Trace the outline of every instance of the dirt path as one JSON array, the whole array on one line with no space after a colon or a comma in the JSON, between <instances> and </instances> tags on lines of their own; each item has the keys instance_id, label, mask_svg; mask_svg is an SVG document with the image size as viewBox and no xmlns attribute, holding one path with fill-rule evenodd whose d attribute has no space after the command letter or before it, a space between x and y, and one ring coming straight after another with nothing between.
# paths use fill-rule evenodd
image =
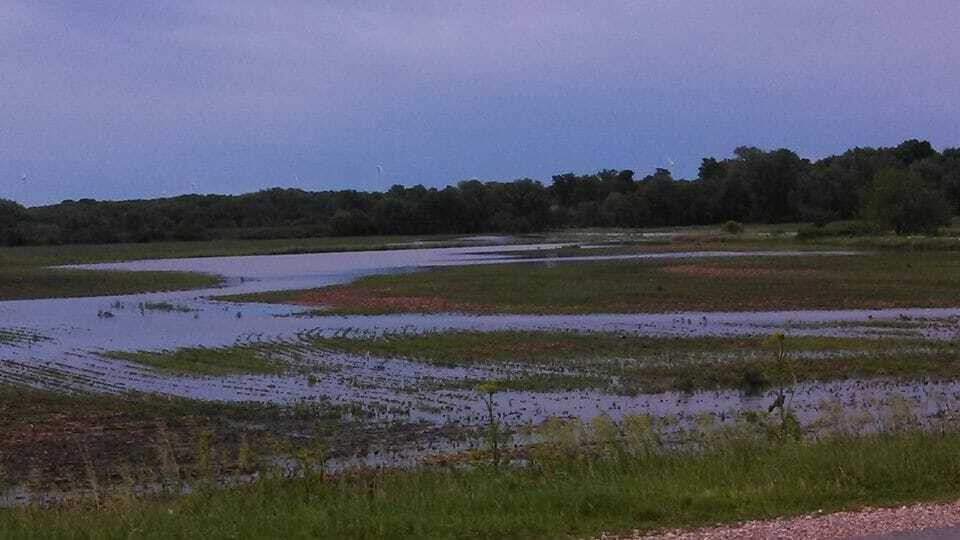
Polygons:
<instances>
[{"instance_id":1,"label":"dirt path","mask_svg":"<svg viewBox=\"0 0 960 540\"><path fill-rule=\"evenodd\" d=\"M891 508L868 508L857 511L826 514L816 513L793 518L786 518L763 521L753 521L735 525L706 528L691 531L675 530L652 535L631 534L599 536L608 540L653 540L660 539L683 540L835 540L844 539L895 540L936 540L950 538L960 538L960 500L949 503L935 504L921 504Z\"/></svg>"}]
</instances>

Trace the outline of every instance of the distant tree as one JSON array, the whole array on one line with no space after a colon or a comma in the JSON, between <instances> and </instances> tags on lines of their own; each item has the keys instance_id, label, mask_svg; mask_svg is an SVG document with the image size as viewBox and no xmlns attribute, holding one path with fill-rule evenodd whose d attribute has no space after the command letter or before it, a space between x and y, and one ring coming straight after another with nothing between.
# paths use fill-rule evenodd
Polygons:
<instances>
[{"instance_id":1,"label":"distant tree","mask_svg":"<svg viewBox=\"0 0 960 540\"><path fill-rule=\"evenodd\" d=\"M896 157L905 165L909 165L917 161L925 159L936 155L936 152L928 141L923 141L915 139L911 139L903 142L893 150Z\"/></svg>"},{"instance_id":2,"label":"distant tree","mask_svg":"<svg viewBox=\"0 0 960 540\"><path fill-rule=\"evenodd\" d=\"M617 227L630 228L640 227L649 220L649 213L642 199L636 194L610 193L600 209L602 216L605 225Z\"/></svg>"},{"instance_id":3,"label":"distant tree","mask_svg":"<svg viewBox=\"0 0 960 540\"><path fill-rule=\"evenodd\" d=\"M13 227L22 222L28 219L27 210L21 205L13 201L5 199L0 199L0 228Z\"/></svg>"},{"instance_id":4,"label":"distant tree","mask_svg":"<svg viewBox=\"0 0 960 540\"><path fill-rule=\"evenodd\" d=\"M409 234L414 224L414 209L411 204L398 196L392 194L385 197L374 206L372 218L379 234ZM345 225L339 223L339 227L352 227L352 223ZM341 215L338 220L346 219Z\"/></svg>"},{"instance_id":5,"label":"distant tree","mask_svg":"<svg viewBox=\"0 0 960 540\"><path fill-rule=\"evenodd\" d=\"M669 170L657 168L654 174L646 176L640 183L640 193L643 199L643 203L649 212L649 221L644 225L662 226L679 224L682 214L682 209L678 196L677 182L673 179Z\"/></svg>"},{"instance_id":6,"label":"distant tree","mask_svg":"<svg viewBox=\"0 0 960 540\"><path fill-rule=\"evenodd\" d=\"M331 233L336 236L350 236L370 234L373 229L373 224L367 215L361 211L340 209L329 219L329 225Z\"/></svg>"},{"instance_id":7,"label":"distant tree","mask_svg":"<svg viewBox=\"0 0 960 540\"><path fill-rule=\"evenodd\" d=\"M951 211L942 193L926 185L921 179L904 171L895 169L887 169L878 173L867 202L866 216L878 223L893 229L898 235L919 233L928 234L936 233L939 228L950 223Z\"/></svg>"},{"instance_id":8,"label":"distant tree","mask_svg":"<svg viewBox=\"0 0 960 540\"><path fill-rule=\"evenodd\" d=\"M725 173L723 165L714 158L712 156L707 158L703 158L700 166L698 170L698 178L701 180L713 180L722 179Z\"/></svg>"},{"instance_id":9,"label":"distant tree","mask_svg":"<svg viewBox=\"0 0 960 540\"><path fill-rule=\"evenodd\" d=\"M25 243L25 239L23 234L21 225L29 219L25 208L16 202L4 199L0 199L0 244L7 245L21 245Z\"/></svg>"},{"instance_id":10,"label":"distant tree","mask_svg":"<svg viewBox=\"0 0 960 540\"><path fill-rule=\"evenodd\" d=\"M737 158L730 164L732 179L738 179L749 197L750 220L770 223L796 220L798 211L794 203L796 190L801 176L810 163L800 158L792 151L783 149L767 152L751 147L739 147L734 151Z\"/></svg>"}]
</instances>

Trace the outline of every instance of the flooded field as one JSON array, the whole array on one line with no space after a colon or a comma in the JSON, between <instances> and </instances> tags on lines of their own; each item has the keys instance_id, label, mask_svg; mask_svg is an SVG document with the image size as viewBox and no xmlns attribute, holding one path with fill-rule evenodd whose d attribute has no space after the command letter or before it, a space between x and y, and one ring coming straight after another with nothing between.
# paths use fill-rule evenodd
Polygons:
<instances>
[{"instance_id":1,"label":"flooded field","mask_svg":"<svg viewBox=\"0 0 960 540\"><path fill-rule=\"evenodd\" d=\"M762 336L779 330L793 336L900 337L941 340L955 338L960 330L960 309L915 309L681 313L665 314L512 315L416 314L369 316L326 316L299 306L222 302L208 297L218 295L319 287L347 282L361 276L389 272L410 272L429 267L488 264L562 264L576 260L647 258L694 259L749 257L789 257L811 253L715 251L537 259L512 258L509 253L556 249L556 244L406 250L317 254L159 260L85 266L97 270L172 270L201 272L223 276L226 284L219 289L109 297L0 302L0 379L18 384L64 390L116 393L140 391L207 400L289 403L322 399L360 406L385 419L414 422L480 424L480 403L471 388L453 388L457 381L508 379L539 375L535 369L497 366L446 367L403 359L387 359L318 349L304 345L304 337L364 336L450 331L493 331L510 330L600 332L648 336L700 337L709 336ZM637 413L689 415L705 412L726 415L733 411L765 408L770 400L763 396L745 396L738 390L692 394L610 395L596 390L542 392L510 391L496 394L498 408L512 424L536 423L554 415L588 419L599 414ZM273 359L290 367L281 373L204 376L166 372L123 360L122 352L171 351L187 347L225 347L245 344L266 344ZM827 398L851 405L871 404L890 394L912 400L925 410L936 409L930 402L952 403L955 384L924 387L893 381L845 381L826 385L813 383L795 388L797 410L812 409ZM819 257L851 256L844 252L820 252Z\"/></svg>"},{"instance_id":2,"label":"flooded field","mask_svg":"<svg viewBox=\"0 0 960 540\"><path fill-rule=\"evenodd\" d=\"M886 284L876 304L897 300L896 309L757 309L739 302L720 312L712 307L748 294L762 306L794 306L810 285L827 275L833 292L856 284L865 266L880 268L871 278L896 283L897 258L845 251L723 249L609 252L610 247L546 243L286 255L164 259L70 267L83 272L193 272L218 277L220 287L172 292L0 302L0 384L0 463L6 472L0 491L0 507L64 506L75 501L130 500L163 494L189 497L200 489L258 487L264 479L388 477L381 469L486 471L500 463L522 469L544 451L575 457L625 451L633 459L662 459L724 444L764 444L880 436L895 432L951 433L960 427L959 307L930 307L952 283L930 268L903 294ZM415 310L363 315L337 312L320 302L290 303L318 288L330 291L383 279L414 281L430 295L442 278L455 289L462 277L485 291L491 276L502 283L526 282L506 289L542 302L586 284L557 277L606 271L616 274L616 287L596 286L607 304L586 303L584 312L538 312L536 301L525 311ZM634 300L648 290L663 297L678 293L703 310L616 311L607 290ZM538 291L528 291L526 273L552 280ZM724 289L702 304L704 289L684 291L685 284ZM920 297L925 308L903 304ZM378 288L364 298L376 302ZM925 264L917 257L905 266Z\"/></svg>"}]
</instances>

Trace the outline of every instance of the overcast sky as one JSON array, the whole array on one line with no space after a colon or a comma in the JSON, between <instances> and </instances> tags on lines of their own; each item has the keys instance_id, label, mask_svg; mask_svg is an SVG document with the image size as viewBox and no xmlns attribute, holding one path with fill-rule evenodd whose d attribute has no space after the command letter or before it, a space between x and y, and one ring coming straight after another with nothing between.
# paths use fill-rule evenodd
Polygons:
<instances>
[{"instance_id":1,"label":"overcast sky","mask_svg":"<svg viewBox=\"0 0 960 540\"><path fill-rule=\"evenodd\" d=\"M311 189L381 189L395 183L443 185L465 179L549 178L555 173L631 168L644 175L661 166L692 178L702 156L728 157L735 146L788 147L812 158L859 146L893 145L906 138L927 138L938 148L960 145L960 11L959 1L598 1L443 1L389 2L256 1L0 0L0 196L32 205L84 197L111 199L164 196L188 192L235 193L276 186Z\"/></svg>"}]
</instances>

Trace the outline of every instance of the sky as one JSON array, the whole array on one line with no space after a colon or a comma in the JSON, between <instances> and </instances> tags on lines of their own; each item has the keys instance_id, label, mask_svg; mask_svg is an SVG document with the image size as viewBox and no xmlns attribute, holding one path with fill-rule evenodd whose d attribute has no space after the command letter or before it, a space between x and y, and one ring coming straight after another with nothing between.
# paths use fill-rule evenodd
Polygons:
<instances>
[{"instance_id":1,"label":"sky","mask_svg":"<svg viewBox=\"0 0 960 540\"><path fill-rule=\"evenodd\" d=\"M298 0L254 1L0 0L0 195L31 206L78 198L117 199L169 196L184 193L242 193L272 187L379 190L394 184L442 186L466 179L505 180L527 177L548 181L553 174L631 168L641 176L663 166L679 177L694 178L702 156L728 157L737 145L792 149L814 159L856 146L891 146L911 137L929 140L937 148L960 146L960 4L957 0L875 1L522 0L379 2Z\"/></svg>"}]
</instances>

